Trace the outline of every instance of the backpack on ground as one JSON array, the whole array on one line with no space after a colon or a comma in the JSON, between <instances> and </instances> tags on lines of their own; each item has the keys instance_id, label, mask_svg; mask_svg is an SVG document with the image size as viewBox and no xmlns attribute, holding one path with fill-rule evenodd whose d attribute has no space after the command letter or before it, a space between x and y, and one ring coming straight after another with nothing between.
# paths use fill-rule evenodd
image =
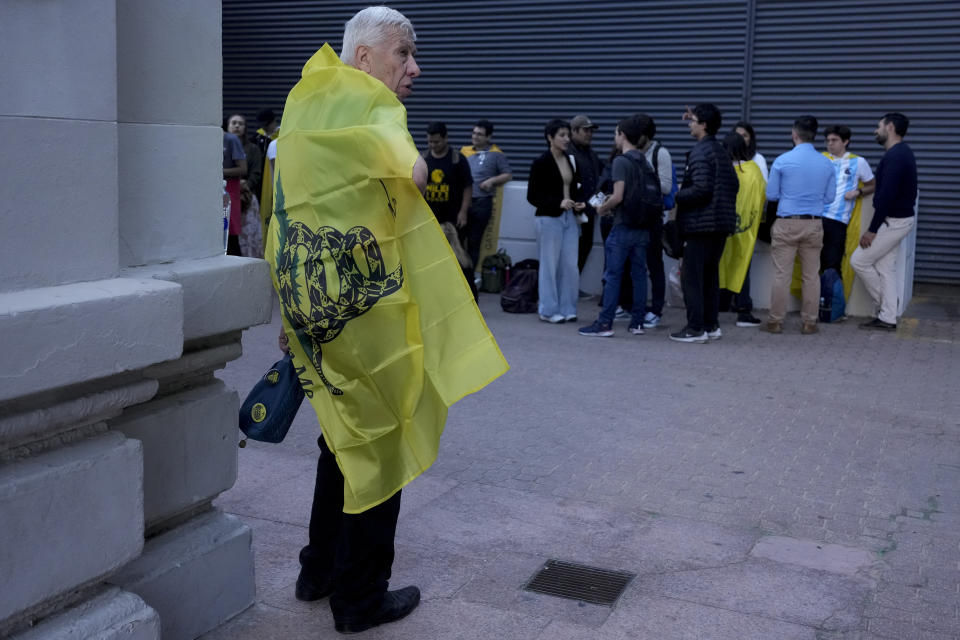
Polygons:
<instances>
[{"instance_id":1,"label":"backpack on ground","mask_svg":"<svg viewBox=\"0 0 960 640\"><path fill-rule=\"evenodd\" d=\"M481 291L489 293L500 293L506 283L506 275L512 261L503 248L496 253L485 257L481 266Z\"/></svg>"},{"instance_id":2,"label":"backpack on ground","mask_svg":"<svg viewBox=\"0 0 960 640\"><path fill-rule=\"evenodd\" d=\"M672 181L670 193L662 195L663 201L663 209L667 211L672 210L676 204L676 195L679 190L679 185L676 172L676 164L671 162ZM659 142L655 142L653 153L653 165L659 184L659 152L663 146Z\"/></svg>"},{"instance_id":3,"label":"backpack on ground","mask_svg":"<svg viewBox=\"0 0 960 640\"><path fill-rule=\"evenodd\" d=\"M835 269L829 268L821 276L821 294L819 312L819 322L830 323L835 322L845 317L845 302L843 282L841 277Z\"/></svg>"},{"instance_id":4,"label":"backpack on ground","mask_svg":"<svg viewBox=\"0 0 960 640\"><path fill-rule=\"evenodd\" d=\"M654 222L662 216L663 208L663 200L660 188L659 178L650 163L642 156L638 159L631 154L624 154L634 168L633 180L625 181L623 201L620 206L622 223L629 227L645 229L653 226Z\"/></svg>"},{"instance_id":5,"label":"backpack on ground","mask_svg":"<svg viewBox=\"0 0 960 640\"><path fill-rule=\"evenodd\" d=\"M532 259L528 259L519 262L511 268L511 280L502 291L501 298L501 306L504 311L510 313L533 313L537 311L538 297L538 277L539 261Z\"/></svg>"}]
</instances>

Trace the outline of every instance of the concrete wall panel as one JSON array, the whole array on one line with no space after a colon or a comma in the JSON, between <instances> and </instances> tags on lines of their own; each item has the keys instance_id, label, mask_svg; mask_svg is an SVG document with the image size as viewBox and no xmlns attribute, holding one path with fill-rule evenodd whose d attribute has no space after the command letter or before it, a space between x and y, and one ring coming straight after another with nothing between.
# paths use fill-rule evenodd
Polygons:
<instances>
[{"instance_id":1,"label":"concrete wall panel","mask_svg":"<svg viewBox=\"0 0 960 640\"><path fill-rule=\"evenodd\" d=\"M222 218L222 147L223 131L218 127L209 127L137 124L119 124L119 155L120 265L126 267L188 259L210 257L224 252Z\"/></svg>"},{"instance_id":2,"label":"concrete wall panel","mask_svg":"<svg viewBox=\"0 0 960 640\"><path fill-rule=\"evenodd\" d=\"M116 433L109 433L0 467L0 511L3 515L0 540L0 620L113 570L137 556L143 546L142 473L141 444Z\"/></svg>"},{"instance_id":3,"label":"concrete wall panel","mask_svg":"<svg viewBox=\"0 0 960 640\"><path fill-rule=\"evenodd\" d=\"M116 588L108 588L101 594L42 622L29 631L15 636L11 640L78 640L88 638L100 640L161 640L160 620L158 614L137 596Z\"/></svg>"},{"instance_id":4,"label":"concrete wall panel","mask_svg":"<svg viewBox=\"0 0 960 640\"><path fill-rule=\"evenodd\" d=\"M222 74L220 53L221 45L221 2L197 2L193 0L124 0L117 3L118 39L118 121L125 123L168 123L221 126Z\"/></svg>"},{"instance_id":5,"label":"concrete wall panel","mask_svg":"<svg viewBox=\"0 0 960 640\"><path fill-rule=\"evenodd\" d=\"M115 121L117 113L117 85L116 81L117 45L115 36L117 0L87 0L83 2L37 2L33 0L4 0L0 22L0 59L3 63L0 73L0 114L111 121ZM5 147L19 151L12 156L19 158L25 147L17 145L10 146L8 137L4 136Z\"/></svg>"},{"instance_id":6,"label":"concrete wall panel","mask_svg":"<svg viewBox=\"0 0 960 640\"><path fill-rule=\"evenodd\" d=\"M0 136L6 149L0 156L0 174L4 179L3 196L0 200L0 218L5 224L0 238L0 292L20 289L113 277L118 270L117 177L117 131L115 123L0 116Z\"/></svg>"}]
</instances>

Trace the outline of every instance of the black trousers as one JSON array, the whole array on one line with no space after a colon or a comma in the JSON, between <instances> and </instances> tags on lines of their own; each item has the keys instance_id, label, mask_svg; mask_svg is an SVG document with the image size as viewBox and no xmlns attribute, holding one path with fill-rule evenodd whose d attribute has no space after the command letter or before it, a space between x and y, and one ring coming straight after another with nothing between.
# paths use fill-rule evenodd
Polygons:
<instances>
[{"instance_id":1,"label":"black trousers","mask_svg":"<svg viewBox=\"0 0 960 640\"><path fill-rule=\"evenodd\" d=\"M400 490L384 503L358 514L343 514L343 477L334 457L321 437L317 440L321 451L318 463L317 476L309 527L309 544L300 551L301 570L319 584L332 579L336 587L330 598L330 606L336 620L350 622L366 618L378 608L386 591L394 557L394 540L401 499Z\"/></svg>"},{"instance_id":2,"label":"black trousers","mask_svg":"<svg viewBox=\"0 0 960 640\"><path fill-rule=\"evenodd\" d=\"M479 271L482 265L478 264L478 260L484 233L492 216L493 197L473 199L468 210L468 219L466 227L466 249L474 265L474 269Z\"/></svg>"},{"instance_id":3,"label":"black trousers","mask_svg":"<svg viewBox=\"0 0 960 640\"><path fill-rule=\"evenodd\" d=\"M665 299L665 276L662 239L663 229L663 218L657 220L650 230L650 241L646 255L647 268L651 283L651 303L646 310L658 316L662 315Z\"/></svg>"},{"instance_id":4,"label":"black trousers","mask_svg":"<svg viewBox=\"0 0 960 640\"><path fill-rule=\"evenodd\" d=\"M715 330L718 326L719 263L728 234L720 233L702 233L684 234L685 245L681 280L687 315L687 328L690 332L699 334L706 330Z\"/></svg>"},{"instance_id":5,"label":"black trousers","mask_svg":"<svg viewBox=\"0 0 960 640\"><path fill-rule=\"evenodd\" d=\"M742 314L748 314L752 312L753 308L752 298L750 294L750 265L748 265L743 284L739 293L735 293L727 289L720 289L719 294L719 312L733 311Z\"/></svg>"},{"instance_id":6,"label":"black trousers","mask_svg":"<svg viewBox=\"0 0 960 640\"><path fill-rule=\"evenodd\" d=\"M823 246L821 250L820 261L820 271L821 273L830 268L832 268L840 272L845 251L846 237L848 227L841 222L826 218L822 218L823 232Z\"/></svg>"}]
</instances>

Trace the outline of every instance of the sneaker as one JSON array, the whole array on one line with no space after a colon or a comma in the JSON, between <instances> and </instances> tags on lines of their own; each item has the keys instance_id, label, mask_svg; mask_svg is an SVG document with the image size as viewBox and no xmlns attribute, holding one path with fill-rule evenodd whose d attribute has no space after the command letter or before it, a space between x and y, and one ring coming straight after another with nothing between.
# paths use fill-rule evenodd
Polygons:
<instances>
[{"instance_id":1,"label":"sneaker","mask_svg":"<svg viewBox=\"0 0 960 640\"><path fill-rule=\"evenodd\" d=\"M615 312L615 318L620 319L625 318L630 316L630 313L622 308L622 307L618 305Z\"/></svg>"},{"instance_id":2,"label":"sneaker","mask_svg":"<svg viewBox=\"0 0 960 640\"><path fill-rule=\"evenodd\" d=\"M706 332L706 334L709 340L718 340L722 338L722 332L719 326L714 329Z\"/></svg>"},{"instance_id":3,"label":"sneaker","mask_svg":"<svg viewBox=\"0 0 960 640\"><path fill-rule=\"evenodd\" d=\"M815 323L803 323L801 329L801 334L806 335L810 335L818 333L819 331L818 325Z\"/></svg>"},{"instance_id":4,"label":"sneaker","mask_svg":"<svg viewBox=\"0 0 960 640\"><path fill-rule=\"evenodd\" d=\"M643 327L635 324L631 324L628 328L628 332L634 335L644 335L645 332Z\"/></svg>"},{"instance_id":5,"label":"sneaker","mask_svg":"<svg viewBox=\"0 0 960 640\"><path fill-rule=\"evenodd\" d=\"M346 634L361 632L379 625L402 619L414 610L420 602L420 590L414 586L409 586L402 589L386 592L379 608L371 615L364 619L337 620L335 615L335 631Z\"/></svg>"},{"instance_id":6,"label":"sneaker","mask_svg":"<svg viewBox=\"0 0 960 640\"><path fill-rule=\"evenodd\" d=\"M564 316L564 321L567 322L575 322L577 319L577 315L573 314L569 315Z\"/></svg>"},{"instance_id":7,"label":"sneaker","mask_svg":"<svg viewBox=\"0 0 960 640\"><path fill-rule=\"evenodd\" d=\"M599 321L599 320L588 326L580 328L578 332L580 335L594 337L611 337L615 334L611 326L604 326Z\"/></svg>"},{"instance_id":8,"label":"sneaker","mask_svg":"<svg viewBox=\"0 0 960 640\"><path fill-rule=\"evenodd\" d=\"M556 314L549 316L544 315L540 313L539 318L542 321L554 324L559 324L564 322L564 316L560 314Z\"/></svg>"},{"instance_id":9,"label":"sneaker","mask_svg":"<svg viewBox=\"0 0 960 640\"><path fill-rule=\"evenodd\" d=\"M862 323L858 326L862 329L892 331L896 331L897 325L894 323L890 323L883 321L876 317L875 319Z\"/></svg>"},{"instance_id":10,"label":"sneaker","mask_svg":"<svg viewBox=\"0 0 960 640\"><path fill-rule=\"evenodd\" d=\"M686 328L678 332L670 334L669 338L674 341L692 343L706 343L709 337L705 331L698 334L691 332Z\"/></svg>"},{"instance_id":11,"label":"sneaker","mask_svg":"<svg viewBox=\"0 0 960 640\"><path fill-rule=\"evenodd\" d=\"M643 327L650 329L655 328L659 325L661 320L661 316L653 313L654 312L647 312L643 322Z\"/></svg>"},{"instance_id":12,"label":"sneaker","mask_svg":"<svg viewBox=\"0 0 960 640\"><path fill-rule=\"evenodd\" d=\"M782 334L782 322L769 321L761 326L761 330L773 334Z\"/></svg>"},{"instance_id":13,"label":"sneaker","mask_svg":"<svg viewBox=\"0 0 960 640\"><path fill-rule=\"evenodd\" d=\"M751 314L750 312L738 314L736 325L738 327L759 327L762 323L762 321Z\"/></svg>"}]
</instances>

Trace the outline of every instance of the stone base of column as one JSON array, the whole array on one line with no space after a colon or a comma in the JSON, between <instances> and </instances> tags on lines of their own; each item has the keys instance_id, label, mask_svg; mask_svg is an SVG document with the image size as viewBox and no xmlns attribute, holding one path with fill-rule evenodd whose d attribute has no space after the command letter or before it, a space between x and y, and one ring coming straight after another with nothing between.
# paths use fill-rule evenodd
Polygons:
<instances>
[{"instance_id":1,"label":"stone base of column","mask_svg":"<svg viewBox=\"0 0 960 640\"><path fill-rule=\"evenodd\" d=\"M31 630L12 637L11 640L75 640L79 638L96 638L100 640L161 640L161 625L157 613L136 595L113 588L108 588L100 594L41 622Z\"/></svg>"},{"instance_id":2,"label":"stone base of column","mask_svg":"<svg viewBox=\"0 0 960 640\"><path fill-rule=\"evenodd\" d=\"M253 556L251 548L252 534L249 528L236 518L215 510L195 517L175 528L148 540L140 557L131 562L111 578L110 582L141 597L163 619L163 640L191 640L218 626L253 604L255 593Z\"/></svg>"}]
</instances>

